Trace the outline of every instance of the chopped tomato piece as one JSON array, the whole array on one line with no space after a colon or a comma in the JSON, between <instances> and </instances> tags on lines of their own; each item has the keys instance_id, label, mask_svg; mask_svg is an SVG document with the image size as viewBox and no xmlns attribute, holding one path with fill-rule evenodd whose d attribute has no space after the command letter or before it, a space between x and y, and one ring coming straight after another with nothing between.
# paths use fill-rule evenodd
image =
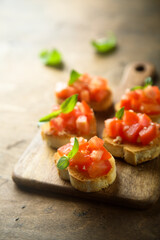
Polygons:
<instances>
[{"instance_id":1,"label":"chopped tomato piece","mask_svg":"<svg viewBox=\"0 0 160 240\"><path fill-rule=\"evenodd\" d=\"M90 95L88 90L85 89L80 92L80 96L81 100L83 100L87 102L91 101L90 100Z\"/></svg>"},{"instance_id":2,"label":"chopped tomato piece","mask_svg":"<svg viewBox=\"0 0 160 240\"><path fill-rule=\"evenodd\" d=\"M123 134L123 125L122 120L116 119L118 118L112 118L114 119L109 119L105 121L105 128L108 136L114 138L117 136L122 136Z\"/></svg>"},{"instance_id":3,"label":"chopped tomato piece","mask_svg":"<svg viewBox=\"0 0 160 240\"><path fill-rule=\"evenodd\" d=\"M69 155L68 154L72 149L73 147L71 143L69 143L65 145L59 148L58 147L58 152L61 156L65 155Z\"/></svg>"},{"instance_id":4,"label":"chopped tomato piece","mask_svg":"<svg viewBox=\"0 0 160 240\"><path fill-rule=\"evenodd\" d=\"M90 155L90 156L93 161L97 161L101 160L103 154L103 150L93 150Z\"/></svg>"},{"instance_id":5,"label":"chopped tomato piece","mask_svg":"<svg viewBox=\"0 0 160 240\"><path fill-rule=\"evenodd\" d=\"M131 105L130 100L129 98L123 98L120 103L120 108L125 107L126 111L127 110L131 109Z\"/></svg>"},{"instance_id":6,"label":"chopped tomato piece","mask_svg":"<svg viewBox=\"0 0 160 240\"><path fill-rule=\"evenodd\" d=\"M150 144L149 143L156 137L157 133L156 124L152 124L154 125L151 125L148 127L143 128L139 133L141 143L144 145Z\"/></svg>"},{"instance_id":7,"label":"chopped tomato piece","mask_svg":"<svg viewBox=\"0 0 160 240\"><path fill-rule=\"evenodd\" d=\"M76 121L76 126L77 130L84 134L88 134L89 132L89 124L87 120L87 117L83 115L84 116L79 116Z\"/></svg>"},{"instance_id":8,"label":"chopped tomato piece","mask_svg":"<svg viewBox=\"0 0 160 240\"><path fill-rule=\"evenodd\" d=\"M124 140L131 143L136 143L139 135L139 131L143 128L142 127L139 123L137 123L130 126L126 126L124 128ZM128 127L128 129L126 128Z\"/></svg>"},{"instance_id":9,"label":"chopped tomato piece","mask_svg":"<svg viewBox=\"0 0 160 240\"><path fill-rule=\"evenodd\" d=\"M50 120L50 128L59 132L61 132L64 128L64 120L59 116L55 118Z\"/></svg>"},{"instance_id":10,"label":"chopped tomato piece","mask_svg":"<svg viewBox=\"0 0 160 240\"><path fill-rule=\"evenodd\" d=\"M101 150L103 150L103 154L101 158L101 160L106 160L111 158L111 155L104 146L103 148L102 146Z\"/></svg>"},{"instance_id":11,"label":"chopped tomato piece","mask_svg":"<svg viewBox=\"0 0 160 240\"><path fill-rule=\"evenodd\" d=\"M77 168L77 170L82 171L87 171L89 166L91 165L92 161L89 155L84 155L82 152L78 151L76 155L71 159L70 159L69 163L71 167L72 167L72 166Z\"/></svg>"},{"instance_id":12,"label":"chopped tomato piece","mask_svg":"<svg viewBox=\"0 0 160 240\"><path fill-rule=\"evenodd\" d=\"M96 136L93 137L88 141L90 149L101 149L104 143L104 141Z\"/></svg>"},{"instance_id":13,"label":"chopped tomato piece","mask_svg":"<svg viewBox=\"0 0 160 240\"><path fill-rule=\"evenodd\" d=\"M139 122L139 119L136 113L132 111L125 111L124 113L123 120L126 125L130 125L135 124Z\"/></svg>"},{"instance_id":14,"label":"chopped tomato piece","mask_svg":"<svg viewBox=\"0 0 160 240\"><path fill-rule=\"evenodd\" d=\"M107 174L110 170L112 168L111 163L107 160L103 160L105 161L94 162L93 161L91 165L90 165L88 169L88 173L91 178L94 178L102 176Z\"/></svg>"},{"instance_id":15,"label":"chopped tomato piece","mask_svg":"<svg viewBox=\"0 0 160 240\"><path fill-rule=\"evenodd\" d=\"M151 119L145 114L137 114L139 118L139 122L142 127L148 127L150 125L151 121Z\"/></svg>"}]
</instances>

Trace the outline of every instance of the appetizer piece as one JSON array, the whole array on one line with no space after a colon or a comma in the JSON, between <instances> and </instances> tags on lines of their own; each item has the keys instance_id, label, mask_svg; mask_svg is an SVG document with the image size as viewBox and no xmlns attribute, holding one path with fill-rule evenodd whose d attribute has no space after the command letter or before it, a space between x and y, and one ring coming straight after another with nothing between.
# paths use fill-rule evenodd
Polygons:
<instances>
[{"instance_id":1,"label":"appetizer piece","mask_svg":"<svg viewBox=\"0 0 160 240\"><path fill-rule=\"evenodd\" d=\"M108 88L107 80L101 77L92 77L87 74L80 74L76 71L72 70L68 84L63 83L59 82L57 85L55 94L56 94L57 99L58 103L60 103L67 98L73 95L74 94L78 94L78 100L81 101L85 101L96 111L103 111L108 109L112 104L112 93L109 87Z\"/></svg>"},{"instance_id":2,"label":"appetizer piece","mask_svg":"<svg viewBox=\"0 0 160 240\"><path fill-rule=\"evenodd\" d=\"M112 156L106 149L103 145L104 144L103 140L95 136L88 141L81 137L77 139L72 137L69 143L63 146L58 149L54 156L55 162L57 166L60 177L65 180L70 180L72 186L80 191L87 192L95 192L107 187L115 181L116 175L116 167L114 158Z\"/></svg>"},{"instance_id":3,"label":"appetizer piece","mask_svg":"<svg viewBox=\"0 0 160 240\"><path fill-rule=\"evenodd\" d=\"M151 78L147 78L144 86L137 86L131 89L126 91L126 93L122 96L121 101L115 106L116 110L120 109L121 107L125 107L126 111L127 110L131 109L136 112L145 113L155 122L160 122L160 91L158 87L156 86L152 86L152 82Z\"/></svg>"},{"instance_id":4,"label":"appetizer piece","mask_svg":"<svg viewBox=\"0 0 160 240\"><path fill-rule=\"evenodd\" d=\"M48 145L54 148L57 148L69 142L70 138L74 136L82 136L88 139L89 139L96 134L96 122L95 117L93 111L87 104L85 101L79 102L77 102L77 95L74 95L64 101L60 106L55 106L52 113L40 119L40 123L44 123L41 127L41 134L43 139L47 141Z\"/></svg>"},{"instance_id":5,"label":"appetizer piece","mask_svg":"<svg viewBox=\"0 0 160 240\"><path fill-rule=\"evenodd\" d=\"M136 113L131 110L127 111L126 109L124 112L124 106L116 113L116 117L109 119L105 120L105 127L103 133L103 138L106 148L116 157L124 158L125 161L133 165L136 165L143 162L156 158L160 153L160 124L151 122L151 120L146 114Z\"/></svg>"}]
</instances>

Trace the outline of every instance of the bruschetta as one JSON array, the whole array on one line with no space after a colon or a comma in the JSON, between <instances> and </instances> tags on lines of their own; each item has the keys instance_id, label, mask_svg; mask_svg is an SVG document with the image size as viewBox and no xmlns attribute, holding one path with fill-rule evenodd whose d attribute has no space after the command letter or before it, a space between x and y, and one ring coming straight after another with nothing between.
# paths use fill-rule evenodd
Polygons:
<instances>
[{"instance_id":1,"label":"bruschetta","mask_svg":"<svg viewBox=\"0 0 160 240\"><path fill-rule=\"evenodd\" d=\"M56 89L55 93L57 98L58 103L60 103L67 98L73 95L74 94L78 94L78 100L81 101L86 101L94 111L103 111L108 109L112 104L112 92L108 85L107 80L101 77L96 76L94 77L89 76L91 75L85 74L79 74L75 71L74 70L71 72L71 77L74 73L75 76L72 81L68 80L70 81L67 83L60 83L62 82L57 83ZM71 80L72 80L72 78L70 77Z\"/></svg>"},{"instance_id":2,"label":"bruschetta","mask_svg":"<svg viewBox=\"0 0 160 240\"><path fill-rule=\"evenodd\" d=\"M143 87L142 86L138 86L131 89L127 89L125 94L122 97L119 103L118 102L115 106L116 111L123 107L127 110L131 109L132 110L136 112L144 113L148 115L154 122L159 122L160 124L160 91L158 87L157 86L153 86L149 84Z\"/></svg>"},{"instance_id":3,"label":"bruschetta","mask_svg":"<svg viewBox=\"0 0 160 240\"><path fill-rule=\"evenodd\" d=\"M60 177L65 180L69 180L72 186L76 189L83 192L94 192L99 191L104 188L106 188L113 183L116 178L116 168L115 161L113 157L106 149L103 145L104 144L103 140L95 136L88 141L82 137L78 138L78 143L79 145L76 152L70 158L68 157L71 151L73 151L74 145L74 140L72 137L70 143L59 148L57 152L55 153L54 158ZM68 160L68 164L64 163ZM63 162L63 158L66 160Z\"/></svg>"},{"instance_id":4,"label":"bruschetta","mask_svg":"<svg viewBox=\"0 0 160 240\"><path fill-rule=\"evenodd\" d=\"M110 151L113 156L123 158L127 162L133 165L135 165L154 159L160 155L160 124L151 122L151 120L146 114L136 113L131 110L127 110L123 111L125 108L121 108L118 113L121 113L116 117L112 118L105 121L105 127L103 133L103 138L105 146L109 152Z\"/></svg>"},{"instance_id":5,"label":"bruschetta","mask_svg":"<svg viewBox=\"0 0 160 240\"><path fill-rule=\"evenodd\" d=\"M69 142L70 138L76 136L82 136L87 139L89 139L93 136L96 135L96 121L93 110L89 107L85 101L81 101L83 102L77 102L74 107L70 112L65 113L61 112L55 117L44 123L41 127L41 133L43 140L47 141L48 145L54 148L58 148L63 145ZM55 106L52 113L60 111L60 106ZM46 120L46 118L42 118L42 121Z\"/></svg>"}]
</instances>

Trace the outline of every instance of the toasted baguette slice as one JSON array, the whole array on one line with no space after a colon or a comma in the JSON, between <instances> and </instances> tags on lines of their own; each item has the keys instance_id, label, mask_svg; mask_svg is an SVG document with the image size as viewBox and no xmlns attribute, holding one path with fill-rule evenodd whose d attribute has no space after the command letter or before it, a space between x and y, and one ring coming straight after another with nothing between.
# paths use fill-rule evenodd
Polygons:
<instances>
[{"instance_id":1,"label":"toasted baguette slice","mask_svg":"<svg viewBox=\"0 0 160 240\"><path fill-rule=\"evenodd\" d=\"M79 172L76 168L70 167L66 168L68 169L60 170L58 169L59 176L64 180L68 180L69 179L63 176L65 175L66 177L67 173L68 173L71 184L74 188L80 191L85 192L95 192L99 191L104 188L106 188L113 183L116 178L116 168L115 161L113 157L112 157L109 159L112 166L112 167L108 174L104 176L95 178L91 178L87 175L85 173ZM61 156L57 153L56 152L54 156L55 162L56 164L57 162L60 157Z\"/></svg>"},{"instance_id":2,"label":"toasted baguette slice","mask_svg":"<svg viewBox=\"0 0 160 240\"><path fill-rule=\"evenodd\" d=\"M94 111L98 111L98 112L107 110L112 104L113 102L112 97L112 93L110 89L108 89L108 94L103 101L99 102L91 101L93 102L87 102L87 103ZM65 100L63 99L57 98L57 103L60 104Z\"/></svg>"},{"instance_id":3,"label":"toasted baguette slice","mask_svg":"<svg viewBox=\"0 0 160 240\"><path fill-rule=\"evenodd\" d=\"M105 129L104 128L103 135L104 144L106 148L113 156L123 158L128 163L132 165L137 165L144 162L151 160L159 156L160 154L160 137L157 137L157 138L153 140L151 144L145 146L141 146L133 144L119 144L114 142L114 139L111 138L107 136Z\"/></svg>"},{"instance_id":4,"label":"toasted baguette slice","mask_svg":"<svg viewBox=\"0 0 160 240\"><path fill-rule=\"evenodd\" d=\"M62 180L70 181L69 173L68 172L68 168L62 170L57 168L58 172L59 175ZM57 151L54 155L54 160L56 167L57 165L57 163L60 157L59 153Z\"/></svg>"},{"instance_id":5,"label":"toasted baguette slice","mask_svg":"<svg viewBox=\"0 0 160 240\"><path fill-rule=\"evenodd\" d=\"M41 126L41 133L43 140L45 140L50 147L54 148L58 148L68 143L69 143L71 137L75 137L77 136L65 133L61 135L54 135L50 130L50 126L49 121ZM96 135L96 121L94 117L92 121L90 124L90 134L88 135L80 135L83 137L88 140L92 137Z\"/></svg>"},{"instance_id":6,"label":"toasted baguette slice","mask_svg":"<svg viewBox=\"0 0 160 240\"><path fill-rule=\"evenodd\" d=\"M151 115L147 114L151 119L154 123L155 122L160 123L160 114ZM121 110L120 109L120 103L116 103L115 106L115 111Z\"/></svg>"},{"instance_id":7,"label":"toasted baguette slice","mask_svg":"<svg viewBox=\"0 0 160 240\"><path fill-rule=\"evenodd\" d=\"M112 166L112 167L108 174L101 177L93 178L91 178L82 173L79 172L74 168L69 167L68 169L70 178L70 181L73 187L80 191L85 192L96 192L101 190L104 188L106 188L113 183L116 178L116 169L115 160L112 155L112 157L109 159Z\"/></svg>"}]
</instances>

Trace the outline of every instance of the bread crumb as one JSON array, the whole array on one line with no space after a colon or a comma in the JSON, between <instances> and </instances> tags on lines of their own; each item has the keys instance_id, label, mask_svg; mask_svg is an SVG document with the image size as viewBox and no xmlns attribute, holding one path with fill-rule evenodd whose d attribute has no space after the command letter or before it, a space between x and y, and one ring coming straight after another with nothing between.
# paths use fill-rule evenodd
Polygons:
<instances>
[{"instance_id":1,"label":"bread crumb","mask_svg":"<svg viewBox=\"0 0 160 240\"><path fill-rule=\"evenodd\" d=\"M122 142L122 138L119 136L118 136L112 141L115 143L120 144Z\"/></svg>"}]
</instances>

